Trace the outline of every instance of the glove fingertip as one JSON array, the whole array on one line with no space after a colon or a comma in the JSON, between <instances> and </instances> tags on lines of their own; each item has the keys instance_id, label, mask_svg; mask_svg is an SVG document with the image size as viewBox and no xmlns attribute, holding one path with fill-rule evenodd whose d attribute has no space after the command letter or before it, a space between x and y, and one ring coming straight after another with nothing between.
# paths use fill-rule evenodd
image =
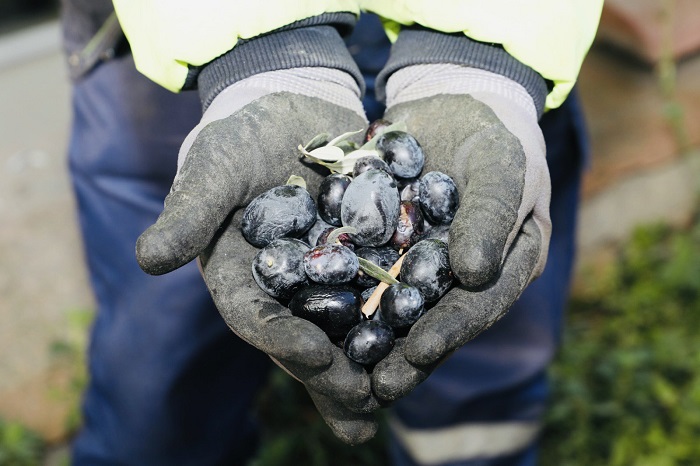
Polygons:
<instances>
[{"instance_id":1,"label":"glove fingertip","mask_svg":"<svg viewBox=\"0 0 700 466\"><path fill-rule=\"evenodd\" d=\"M331 421L329 425L339 439L345 443L353 446L365 443L372 439L376 434L378 430L378 424L376 421L356 420L351 421L345 421L341 422Z\"/></svg>"},{"instance_id":2,"label":"glove fingertip","mask_svg":"<svg viewBox=\"0 0 700 466\"><path fill-rule=\"evenodd\" d=\"M462 236L450 235L450 264L453 272L460 282L465 286L469 288L479 288L493 281L498 275L501 265L502 251L491 242L485 241L476 244L468 238Z\"/></svg>"},{"instance_id":3,"label":"glove fingertip","mask_svg":"<svg viewBox=\"0 0 700 466\"><path fill-rule=\"evenodd\" d=\"M405 358L411 364L421 367L427 367L435 364L446 354L451 350L449 343L440 332L428 327L412 333L407 339L405 349Z\"/></svg>"},{"instance_id":4,"label":"glove fingertip","mask_svg":"<svg viewBox=\"0 0 700 466\"><path fill-rule=\"evenodd\" d=\"M406 357L404 351L406 340L401 340L394 349L396 350L375 366L372 376L372 385L374 393L380 401L387 404L395 401L407 395L419 384L427 378L431 370L431 366L420 366L412 364Z\"/></svg>"},{"instance_id":5,"label":"glove fingertip","mask_svg":"<svg viewBox=\"0 0 700 466\"><path fill-rule=\"evenodd\" d=\"M172 257L175 255L167 240L161 232L154 225L148 229L137 239L136 246L136 258L139 265L143 271L151 275L162 275L178 268L191 260L187 258L182 258Z\"/></svg>"},{"instance_id":6,"label":"glove fingertip","mask_svg":"<svg viewBox=\"0 0 700 466\"><path fill-rule=\"evenodd\" d=\"M393 402L405 396L410 390L406 390L404 383L391 376L388 377L384 374L375 374L372 379L373 385L373 389L377 397L386 402Z\"/></svg>"},{"instance_id":7,"label":"glove fingertip","mask_svg":"<svg viewBox=\"0 0 700 466\"><path fill-rule=\"evenodd\" d=\"M373 414L367 413L359 413L349 410L332 399L313 390L307 388L316 407L326 423L338 439L349 445L359 445L368 441L374 437L378 430L378 423Z\"/></svg>"}]
</instances>

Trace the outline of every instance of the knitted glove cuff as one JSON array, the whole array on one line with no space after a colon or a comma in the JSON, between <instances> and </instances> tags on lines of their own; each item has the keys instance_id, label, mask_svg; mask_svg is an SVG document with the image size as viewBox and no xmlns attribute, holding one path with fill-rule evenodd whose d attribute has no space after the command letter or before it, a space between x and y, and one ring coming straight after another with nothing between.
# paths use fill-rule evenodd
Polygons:
<instances>
[{"instance_id":1,"label":"knitted glove cuff","mask_svg":"<svg viewBox=\"0 0 700 466\"><path fill-rule=\"evenodd\" d=\"M531 96L540 117L543 113L545 100L548 93L547 81L531 68L515 59L498 45L474 41L462 34L446 34L422 28L409 28L402 30L392 48L391 55L388 62L377 78L377 97L383 101L386 96L385 87L388 79L394 72L407 66L425 64L453 64L476 68L502 75L522 85Z\"/></svg>"},{"instance_id":2,"label":"knitted glove cuff","mask_svg":"<svg viewBox=\"0 0 700 466\"><path fill-rule=\"evenodd\" d=\"M233 49L204 66L196 75L196 81L203 107L205 110L219 92L233 84L249 77L265 72L304 67L320 67L341 70L351 75L364 94L364 81L360 71L351 56L337 28L329 24L307 25L311 18L298 27L288 27L245 41L239 42ZM324 18L328 21L346 19L345 26L350 19L354 22L354 15L347 13L326 14L315 18Z\"/></svg>"}]
</instances>

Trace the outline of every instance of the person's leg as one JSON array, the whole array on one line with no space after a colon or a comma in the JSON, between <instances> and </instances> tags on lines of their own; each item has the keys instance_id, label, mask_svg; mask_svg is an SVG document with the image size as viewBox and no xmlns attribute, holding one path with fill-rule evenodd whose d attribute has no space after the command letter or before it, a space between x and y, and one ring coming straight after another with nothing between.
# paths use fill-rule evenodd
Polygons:
<instances>
[{"instance_id":1,"label":"person's leg","mask_svg":"<svg viewBox=\"0 0 700 466\"><path fill-rule=\"evenodd\" d=\"M531 284L503 319L455 353L412 393L395 404L392 414L392 461L398 465L431 464L473 466L529 466L535 464L537 435L547 400L546 369L559 343L564 309L567 301L574 254L574 238L585 136L576 96L572 95L563 108L546 114L541 123L547 144L548 160L553 186L551 209L553 228L548 263L543 275Z\"/></svg>"},{"instance_id":2,"label":"person's leg","mask_svg":"<svg viewBox=\"0 0 700 466\"><path fill-rule=\"evenodd\" d=\"M250 413L253 397L265 378L269 365L267 357L235 337L220 318L194 262L165 276L151 277L141 271L135 259L135 240L157 218L175 173L178 148L188 131L199 121L201 111L197 93L174 95L146 79L135 70L129 56L105 62L73 88L74 121L69 151L69 161L91 281L98 307L89 345L89 382L83 402L84 425L73 444L73 460L75 465L197 465L240 464L254 452L257 432Z\"/></svg>"}]
</instances>

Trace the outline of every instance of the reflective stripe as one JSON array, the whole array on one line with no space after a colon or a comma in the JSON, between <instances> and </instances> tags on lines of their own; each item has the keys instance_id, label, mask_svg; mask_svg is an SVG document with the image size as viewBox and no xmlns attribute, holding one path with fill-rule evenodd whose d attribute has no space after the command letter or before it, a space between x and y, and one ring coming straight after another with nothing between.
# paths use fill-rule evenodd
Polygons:
<instances>
[{"instance_id":1,"label":"reflective stripe","mask_svg":"<svg viewBox=\"0 0 700 466\"><path fill-rule=\"evenodd\" d=\"M407 452L416 463L423 465L435 465L447 462L463 461L481 458L490 458L506 456L523 450L534 442L540 430L540 424L536 421L532 421L489 423L471 423L436 429L410 429L403 424L393 415L389 422L391 429Z\"/></svg>"}]
</instances>

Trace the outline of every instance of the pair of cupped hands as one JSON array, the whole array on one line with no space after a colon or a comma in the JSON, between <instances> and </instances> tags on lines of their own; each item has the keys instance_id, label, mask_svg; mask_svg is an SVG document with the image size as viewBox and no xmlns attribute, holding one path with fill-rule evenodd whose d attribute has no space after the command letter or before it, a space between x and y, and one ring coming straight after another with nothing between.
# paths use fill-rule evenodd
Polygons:
<instances>
[{"instance_id":1,"label":"pair of cupped hands","mask_svg":"<svg viewBox=\"0 0 700 466\"><path fill-rule=\"evenodd\" d=\"M225 88L209 105L199 125L188 135L180 150L177 174L159 219L139 237L136 253L140 265L148 274L165 274L198 257L205 282L225 322L239 337L264 352L305 386L324 419L339 439L351 444L363 443L377 433L375 411L406 395L427 377L446 357L498 320L544 267L551 228L549 218L550 185L543 140L535 107L525 89L504 77L484 71L452 65L417 65L395 72L387 83L387 121L404 122L423 147L426 159L425 172L436 170L449 174L458 186L461 202L449 234L449 259L458 283L414 325L406 337L398 339L391 353L368 373L362 366L348 359L317 325L292 315L289 309L259 289L250 270L257 249L244 239L239 228L243 211L252 199L268 189L285 183L292 174L303 177L313 198L329 170L301 159L297 147L323 132L335 136L367 127L358 87L351 77L342 71L319 68L303 68L258 74Z\"/></svg>"}]
</instances>

